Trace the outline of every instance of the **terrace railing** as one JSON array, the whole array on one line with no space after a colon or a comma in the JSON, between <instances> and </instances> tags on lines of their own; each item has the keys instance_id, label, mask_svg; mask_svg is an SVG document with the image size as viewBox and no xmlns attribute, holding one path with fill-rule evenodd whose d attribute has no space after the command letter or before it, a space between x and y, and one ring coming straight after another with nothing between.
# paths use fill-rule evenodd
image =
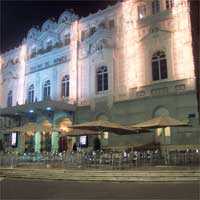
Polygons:
<instances>
[{"instance_id":1,"label":"terrace railing","mask_svg":"<svg viewBox=\"0 0 200 200\"><path fill-rule=\"evenodd\" d=\"M87 152L69 152L53 154L52 153L40 154L26 154L19 156L8 154L4 154L0 156L0 167L24 167L31 168L29 167L54 168L71 168L78 169L82 168L85 169L89 168L106 169L132 169L140 167L161 166L169 165L172 166L200 166L200 153L198 150L190 151L172 151L168 153L167 158L167 163L160 151L152 151L148 150L146 151L141 151L119 152L93 152L95 151Z\"/></svg>"}]
</instances>

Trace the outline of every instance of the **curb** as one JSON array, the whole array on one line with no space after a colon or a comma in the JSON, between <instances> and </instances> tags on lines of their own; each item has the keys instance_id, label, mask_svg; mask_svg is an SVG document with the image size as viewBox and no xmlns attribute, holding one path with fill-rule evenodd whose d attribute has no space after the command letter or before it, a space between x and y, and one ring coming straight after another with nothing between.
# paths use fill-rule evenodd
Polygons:
<instances>
[{"instance_id":1,"label":"curb","mask_svg":"<svg viewBox=\"0 0 200 200\"><path fill-rule=\"evenodd\" d=\"M183 171L177 170L170 170L144 171L140 170L134 171L116 171L104 170L106 171L100 170L82 170L46 169L11 169L5 168L0 170L0 177L13 178L31 179L50 180L55 180L78 181L100 181L123 182L170 182L179 181L183 182L190 181L200 181L200 170L187 170Z\"/></svg>"}]
</instances>

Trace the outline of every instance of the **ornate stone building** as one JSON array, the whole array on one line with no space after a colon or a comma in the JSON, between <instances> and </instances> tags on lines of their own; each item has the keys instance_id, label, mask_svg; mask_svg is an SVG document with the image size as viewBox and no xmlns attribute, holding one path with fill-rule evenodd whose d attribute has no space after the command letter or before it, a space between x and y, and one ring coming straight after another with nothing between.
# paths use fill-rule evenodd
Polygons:
<instances>
[{"instance_id":1,"label":"ornate stone building","mask_svg":"<svg viewBox=\"0 0 200 200\"><path fill-rule=\"evenodd\" d=\"M34 121L41 122L47 120L54 124L71 123L69 122L79 123L95 119L104 118L124 124L133 124L147 120L158 115L169 115L180 120L190 120L192 127L167 130L167 142L170 148L194 147L199 144L200 129L198 125L197 103L195 91L195 82L191 32L190 9L188 0L127 0L83 18L79 17L70 11L63 12L57 21L49 19L40 27L34 27L27 33L27 37L22 41L22 45L1 55L0 94L1 119L0 124L2 128L26 123L28 121ZM123 136L109 135L108 139L102 139L102 144L106 146L122 146L143 144L156 140L162 142L159 130L155 133L144 134L133 136ZM24 141L23 137L19 135L19 147L22 151L26 148L22 145Z\"/></svg>"}]
</instances>

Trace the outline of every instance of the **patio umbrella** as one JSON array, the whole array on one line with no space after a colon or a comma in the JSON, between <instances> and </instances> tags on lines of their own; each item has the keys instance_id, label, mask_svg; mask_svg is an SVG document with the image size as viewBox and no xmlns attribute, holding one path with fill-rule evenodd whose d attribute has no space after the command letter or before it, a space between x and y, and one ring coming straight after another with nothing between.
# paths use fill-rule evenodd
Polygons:
<instances>
[{"instance_id":1,"label":"patio umbrella","mask_svg":"<svg viewBox=\"0 0 200 200\"><path fill-rule=\"evenodd\" d=\"M179 127L188 126L188 123L182 122L178 120L168 116L158 116L160 117L156 117L144 122L136 124L137 125L133 125L130 127L137 128L158 128L175 127Z\"/></svg>"},{"instance_id":2,"label":"patio umbrella","mask_svg":"<svg viewBox=\"0 0 200 200\"><path fill-rule=\"evenodd\" d=\"M159 116L144 122L136 124L137 125L133 125L130 127L137 128L150 128L154 129L158 128L162 128L163 131L162 131L164 139L164 146L166 146L165 137L165 128L168 127L182 127L189 126L188 123L182 122L178 120L168 116ZM164 159L165 157L165 162L167 162L166 157L166 153L167 155L166 151L167 151L165 148L165 154Z\"/></svg>"},{"instance_id":3,"label":"patio umbrella","mask_svg":"<svg viewBox=\"0 0 200 200\"><path fill-rule=\"evenodd\" d=\"M146 130L139 128L132 128L127 126L123 126L117 123L110 122L106 120L97 120L95 121L87 122L80 124L68 126L71 128L76 129L87 130L103 132L105 131L112 132L119 134L137 134L141 132L145 132Z\"/></svg>"},{"instance_id":4,"label":"patio umbrella","mask_svg":"<svg viewBox=\"0 0 200 200\"><path fill-rule=\"evenodd\" d=\"M54 128L53 130L59 132L63 135L73 137L81 136L90 135L96 135L100 134L95 131L87 130L75 129L71 130L68 132L67 132L63 130L58 128Z\"/></svg>"}]
</instances>

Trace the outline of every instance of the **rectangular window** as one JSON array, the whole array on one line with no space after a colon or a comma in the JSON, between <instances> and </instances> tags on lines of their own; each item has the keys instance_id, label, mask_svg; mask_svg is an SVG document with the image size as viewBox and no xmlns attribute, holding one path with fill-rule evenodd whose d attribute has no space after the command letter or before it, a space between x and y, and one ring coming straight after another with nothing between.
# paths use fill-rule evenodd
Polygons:
<instances>
[{"instance_id":1,"label":"rectangular window","mask_svg":"<svg viewBox=\"0 0 200 200\"><path fill-rule=\"evenodd\" d=\"M81 41L84 41L86 37L86 33L87 32L83 31L81 33Z\"/></svg>"},{"instance_id":2,"label":"rectangular window","mask_svg":"<svg viewBox=\"0 0 200 200\"><path fill-rule=\"evenodd\" d=\"M96 31L96 27L92 27L91 29L90 27L90 36L94 34Z\"/></svg>"},{"instance_id":3,"label":"rectangular window","mask_svg":"<svg viewBox=\"0 0 200 200\"><path fill-rule=\"evenodd\" d=\"M142 5L138 7L138 19L142 19L146 17L147 14L146 7L145 5Z\"/></svg>"},{"instance_id":4,"label":"rectangular window","mask_svg":"<svg viewBox=\"0 0 200 200\"><path fill-rule=\"evenodd\" d=\"M65 45L70 45L70 34L66 34L68 35L65 35L64 42Z\"/></svg>"},{"instance_id":5,"label":"rectangular window","mask_svg":"<svg viewBox=\"0 0 200 200\"><path fill-rule=\"evenodd\" d=\"M28 98L28 103L33 103L34 101L34 92L33 91L29 91Z\"/></svg>"},{"instance_id":6,"label":"rectangular window","mask_svg":"<svg viewBox=\"0 0 200 200\"><path fill-rule=\"evenodd\" d=\"M97 79L97 91L102 91L103 90L102 79L102 75L100 74L98 74Z\"/></svg>"},{"instance_id":7,"label":"rectangular window","mask_svg":"<svg viewBox=\"0 0 200 200\"><path fill-rule=\"evenodd\" d=\"M69 97L69 81L67 82L66 93L66 97Z\"/></svg>"},{"instance_id":8,"label":"rectangular window","mask_svg":"<svg viewBox=\"0 0 200 200\"><path fill-rule=\"evenodd\" d=\"M44 100L46 100L50 98L50 87L46 87L45 89L44 87Z\"/></svg>"},{"instance_id":9,"label":"rectangular window","mask_svg":"<svg viewBox=\"0 0 200 200\"><path fill-rule=\"evenodd\" d=\"M164 60L160 60L160 67L161 75L161 79L167 79L167 63L165 58Z\"/></svg>"},{"instance_id":10,"label":"rectangular window","mask_svg":"<svg viewBox=\"0 0 200 200\"><path fill-rule=\"evenodd\" d=\"M153 79L154 81L159 80L159 65L157 61L153 62L152 63L152 73Z\"/></svg>"},{"instance_id":11,"label":"rectangular window","mask_svg":"<svg viewBox=\"0 0 200 200\"><path fill-rule=\"evenodd\" d=\"M109 29L113 29L115 27L115 23L113 18L112 20L109 21Z\"/></svg>"},{"instance_id":12,"label":"rectangular window","mask_svg":"<svg viewBox=\"0 0 200 200\"><path fill-rule=\"evenodd\" d=\"M172 9L172 8L174 5L174 0L166 0L166 9L168 10Z\"/></svg>"},{"instance_id":13,"label":"rectangular window","mask_svg":"<svg viewBox=\"0 0 200 200\"><path fill-rule=\"evenodd\" d=\"M106 72L104 75L104 81L103 85L104 83L104 88L102 89L107 90L108 90L108 74Z\"/></svg>"},{"instance_id":14,"label":"rectangular window","mask_svg":"<svg viewBox=\"0 0 200 200\"><path fill-rule=\"evenodd\" d=\"M152 3L152 13L153 15L159 12L160 12L160 1L158 0L153 0Z\"/></svg>"},{"instance_id":15,"label":"rectangular window","mask_svg":"<svg viewBox=\"0 0 200 200\"><path fill-rule=\"evenodd\" d=\"M3 119L0 119L0 128L3 128Z\"/></svg>"}]
</instances>

